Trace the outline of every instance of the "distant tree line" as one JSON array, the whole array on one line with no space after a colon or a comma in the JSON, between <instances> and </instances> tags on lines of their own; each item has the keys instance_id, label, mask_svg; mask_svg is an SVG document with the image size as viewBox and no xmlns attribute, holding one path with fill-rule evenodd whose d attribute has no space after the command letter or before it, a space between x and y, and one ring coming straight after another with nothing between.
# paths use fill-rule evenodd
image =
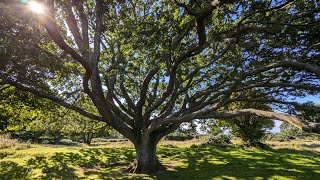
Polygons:
<instances>
[{"instance_id":1,"label":"distant tree line","mask_svg":"<svg viewBox=\"0 0 320 180\"><path fill-rule=\"evenodd\" d=\"M77 142L82 142L87 144L91 144L93 138L102 137L108 137L113 131L106 123L90 119L63 107L57 105L48 100L39 98L29 93L18 91L13 87L5 86L0 86L0 132L5 133L10 133L12 137L13 137L28 141L32 141L38 143L44 142L58 144L63 139L70 139ZM74 103L89 110L93 108L89 104L85 104L80 96Z\"/></svg>"}]
</instances>

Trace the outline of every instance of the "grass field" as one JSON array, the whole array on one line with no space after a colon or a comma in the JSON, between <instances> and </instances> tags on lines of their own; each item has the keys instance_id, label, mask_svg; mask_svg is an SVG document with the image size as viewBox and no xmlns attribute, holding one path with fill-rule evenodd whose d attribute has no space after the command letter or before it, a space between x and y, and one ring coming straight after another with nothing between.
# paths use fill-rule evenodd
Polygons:
<instances>
[{"instance_id":1,"label":"grass field","mask_svg":"<svg viewBox=\"0 0 320 180\"><path fill-rule=\"evenodd\" d=\"M64 146L42 145L32 145L32 147L27 149L19 149L9 148L0 150L0 180L13 179L122 179L182 179L180 180L191 179L197 180L206 179L253 179L260 180L275 179L320 180L320 143L315 141L310 141L304 142L300 141L284 142L269 142L271 148L266 150L234 147L223 148L194 146L190 147L190 145L200 143L196 141L189 142L161 142L158 148L158 157L167 168L167 171L158 173L153 175L138 175L127 173L124 171L134 158L134 150L129 143L111 143L95 146Z\"/></svg>"}]
</instances>

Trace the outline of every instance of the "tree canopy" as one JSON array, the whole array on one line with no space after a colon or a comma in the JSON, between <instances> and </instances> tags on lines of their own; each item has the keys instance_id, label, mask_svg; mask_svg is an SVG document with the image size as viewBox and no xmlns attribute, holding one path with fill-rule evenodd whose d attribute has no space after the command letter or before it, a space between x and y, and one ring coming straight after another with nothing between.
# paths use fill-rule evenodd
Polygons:
<instances>
[{"instance_id":1,"label":"tree canopy","mask_svg":"<svg viewBox=\"0 0 320 180\"><path fill-rule=\"evenodd\" d=\"M1 2L0 28L0 72L1 84L8 84L17 88L51 100L84 116L105 122L132 141L135 146L137 153L135 172L152 172L158 170L159 162L156 156L156 145L161 138L177 129L181 123L201 119L232 119L239 116L258 116L285 121L308 132L320 132L320 124L304 122L286 113L289 108L304 106L292 100L292 97L318 96L320 88L319 83L320 70L319 66L320 44L319 40L320 16L319 2L314 0L309 1L273 0L266 1L194 0L152 0L148 1L136 0L123 1L83 0L50 0L38 1L45 11L36 11L30 8L30 2L23 3L5 0ZM228 111L226 107L235 102L257 102L271 105L273 109L267 110L252 106ZM96 108L96 112L73 104L83 92ZM250 96L244 95L250 90Z\"/></svg>"}]
</instances>

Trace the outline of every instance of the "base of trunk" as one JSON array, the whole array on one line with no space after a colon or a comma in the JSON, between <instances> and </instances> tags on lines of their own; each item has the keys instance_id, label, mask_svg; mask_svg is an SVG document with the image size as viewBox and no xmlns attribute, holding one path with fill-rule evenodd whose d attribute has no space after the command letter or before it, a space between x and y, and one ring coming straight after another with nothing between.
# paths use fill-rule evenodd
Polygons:
<instances>
[{"instance_id":1,"label":"base of trunk","mask_svg":"<svg viewBox=\"0 0 320 180\"><path fill-rule=\"evenodd\" d=\"M167 168L158 161L156 164L150 165L141 165L136 161L130 165L125 171L126 172L140 174L152 174L154 173L166 171Z\"/></svg>"}]
</instances>

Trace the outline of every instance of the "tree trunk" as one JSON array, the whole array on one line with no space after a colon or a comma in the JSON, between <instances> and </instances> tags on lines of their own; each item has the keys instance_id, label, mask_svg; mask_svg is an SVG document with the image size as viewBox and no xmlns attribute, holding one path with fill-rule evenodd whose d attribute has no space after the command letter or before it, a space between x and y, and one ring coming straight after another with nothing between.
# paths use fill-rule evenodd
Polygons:
<instances>
[{"instance_id":1,"label":"tree trunk","mask_svg":"<svg viewBox=\"0 0 320 180\"><path fill-rule=\"evenodd\" d=\"M134 164L134 166L131 171L134 173L143 173L148 174L153 173L159 171L161 167L163 167L159 161L156 154L156 148L157 142L154 138L148 137L141 137L139 141L134 144L135 145L136 153L136 158Z\"/></svg>"},{"instance_id":2,"label":"tree trunk","mask_svg":"<svg viewBox=\"0 0 320 180\"><path fill-rule=\"evenodd\" d=\"M91 133L84 133L83 137L84 143L87 143L85 144L90 145L93 137L93 134Z\"/></svg>"}]
</instances>

